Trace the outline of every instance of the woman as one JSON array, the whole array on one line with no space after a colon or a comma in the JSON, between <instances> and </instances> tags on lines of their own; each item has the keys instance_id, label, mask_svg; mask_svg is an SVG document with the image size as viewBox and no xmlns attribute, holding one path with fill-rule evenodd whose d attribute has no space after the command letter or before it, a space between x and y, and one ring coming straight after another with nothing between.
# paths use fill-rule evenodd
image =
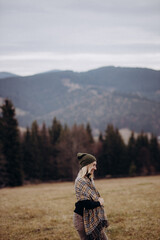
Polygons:
<instances>
[{"instance_id":1,"label":"woman","mask_svg":"<svg viewBox=\"0 0 160 240\"><path fill-rule=\"evenodd\" d=\"M107 236L103 230L104 227L108 227L108 222L104 212L104 201L102 197L101 199L99 192L96 190L93 179L94 172L96 169L96 159L93 155L85 153L78 153L77 156L80 166L80 170L77 177L75 181L75 189L77 201L75 205L74 216L74 225L79 235L81 240L107 240Z\"/></svg>"}]
</instances>

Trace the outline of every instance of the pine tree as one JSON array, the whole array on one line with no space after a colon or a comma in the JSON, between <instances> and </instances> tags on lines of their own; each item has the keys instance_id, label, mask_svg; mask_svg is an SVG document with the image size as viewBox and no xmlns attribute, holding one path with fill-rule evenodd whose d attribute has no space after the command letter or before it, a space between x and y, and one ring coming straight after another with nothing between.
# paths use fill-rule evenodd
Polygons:
<instances>
[{"instance_id":1,"label":"pine tree","mask_svg":"<svg viewBox=\"0 0 160 240\"><path fill-rule=\"evenodd\" d=\"M136 174L136 167L135 163L136 155L135 149L136 150L135 146L136 142L134 135L134 132L132 132L128 142L127 151L127 157L128 161L126 162L128 162L127 167L128 172L130 176L135 176Z\"/></svg>"},{"instance_id":2,"label":"pine tree","mask_svg":"<svg viewBox=\"0 0 160 240\"><path fill-rule=\"evenodd\" d=\"M101 142L103 142L103 136L101 132L99 134L98 140Z\"/></svg>"},{"instance_id":3,"label":"pine tree","mask_svg":"<svg viewBox=\"0 0 160 240\"><path fill-rule=\"evenodd\" d=\"M60 140L61 133L63 129L61 124L60 121L59 122L56 118L56 116L53 120L51 128L49 130L51 141L51 142L54 146L57 142L58 144L59 138Z\"/></svg>"},{"instance_id":4,"label":"pine tree","mask_svg":"<svg viewBox=\"0 0 160 240\"><path fill-rule=\"evenodd\" d=\"M43 166L42 162L43 162L41 153L40 142L40 134L39 127L37 121L35 121L32 123L31 130L31 145L32 143L31 149L33 170L32 173L33 173L32 177L36 180L41 180L43 175Z\"/></svg>"},{"instance_id":5,"label":"pine tree","mask_svg":"<svg viewBox=\"0 0 160 240\"><path fill-rule=\"evenodd\" d=\"M20 155L20 141L19 137L18 124L17 120L15 116L15 108L14 108L12 103L10 100L6 99L4 103L1 107L2 112L0 118L0 139L2 146L2 152L6 160L6 167L7 171L8 181L7 185L12 186L17 186L22 185L23 181L22 176L22 171Z\"/></svg>"},{"instance_id":6,"label":"pine tree","mask_svg":"<svg viewBox=\"0 0 160 240\"><path fill-rule=\"evenodd\" d=\"M22 157L23 165L24 179L27 180L27 181L32 179L34 175L34 167L32 155L32 149L31 134L30 130L27 126L27 129L25 133L24 134L22 142Z\"/></svg>"},{"instance_id":7,"label":"pine tree","mask_svg":"<svg viewBox=\"0 0 160 240\"><path fill-rule=\"evenodd\" d=\"M126 153L126 147L122 138L118 130L119 129L114 129L113 125L109 124L107 127L103 143L102 153L99 160L100 162L99 167L100 165L100 169L99 172L101 176L110 175L122 175L127 174L126 169L126 160L127 162Z\"/></svg>"},{"instance_id":8,"label":"pine tree","mask_svg":"<svg viewBox=\"0 0 160 240\"><path fill-rule=\"evenodd\" d=\"M7 168L7 163L5 158L2 152L2 144L0 144L0 188L3 187L7 186L8 181Z\"/></svg>"},{"instance_id":9,"label":"pine tree","mask_svg":"<svg viewBox=\"0 0 160 240\"><path fill-rule=\"evenodd\" d=\"M100 141L99 139L99 150L96 154L98 160L97 161L97 170L95 174L100 177L105 177L105 176L110 174L110 168L108 160L107 149L108 151L107 146L107 144L105 140L104 141Z\"/></svg>"},{"instance_id":10,"label":"pine tree","mask_svg":"<svg viewBox=\"0 0 160 240\"><path fill-rule=\"evenodd\" d=\"M137 137L136 144L135 153L136 151L136 157L135 161L136 169L137 174L147 175L150 174L151 169L150 154L149 143L148 138L142 131L141 134Z\"/></svg>"},{"instance_id":11,"label":"pine tree","mask_svg":"<svg viewBox=\"0 0 160 240\"><path fill-rule=\"evenodd\" d=\"M89 138L89 142L92 143L94 143L93 135L92 134L92 130L89 123L87 123L86 130Z\"/></svg>"},{"instance_id":12,"label":"pine tree","mask_svg":"<svg viewBox=\"0 0 160 240\"><path fill-rule=\"evenodd\" d=\"M41 138L40 144L40 148L42 159L43 176L42 180L44 180L44 181L53 179L54 172L53 167L54 169L54 162L52 161L53 159L51 153L52 147L50 141L49 134L47 129L45 123L43 123L40 133L40 140Z\"/></svg>"},{"instance_id":13,"label":"pine tree","mask_svg":"<svg viewBox=\"0 0 160 240\"><path fill-rule=\"evenodd\" d=\"M63 128L60 122L60 120L59 122L56 118L56 116L53 120L51 128L49 128L49 133L51 145L51 153L52 169L52 179L58 179L59 177L58 164L57 160L58 161L59 152L58 145L60 142L61 137L63 130ZM67 129L67 126L66 127Z\"/></svg>"},{"instance_id":14,"label":"pine tree","mask_svg":"<svg viewBox=\"0 0 160 240\"><path fill-rule=\"evenodd\" d=\"M157 137L152 134L149 144L151 157L151 163L152 173L159 172L160 172L160 147L158 143Z\"/></svg>"}]
</instances>

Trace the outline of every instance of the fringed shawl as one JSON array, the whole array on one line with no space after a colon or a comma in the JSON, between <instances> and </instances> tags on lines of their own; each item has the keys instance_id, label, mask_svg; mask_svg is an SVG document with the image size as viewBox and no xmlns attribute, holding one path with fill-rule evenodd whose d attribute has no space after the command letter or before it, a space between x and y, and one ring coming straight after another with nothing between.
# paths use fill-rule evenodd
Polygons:
<instances>
[{"instance_id":1,"label":"fringed shawl","mask_svg":"<svg viewBox=\"0 0 160 240\"><path fill-rule=\"evenodd\" d=\"M99 240L101 239L100 235L103 228L104 227L108 227L108 222L104 211L104 207L103 206L99 206L99 207L92 209L85 209L84 207L83 216L84 226L86 234L87 235L89 240ZM96 189L93 182L87 176L83 178L77 178L75 182L75 188L76 196L78 201L85 200L89 200L98 201L98 199L100 196L99 192Z\"/></svg>"}]
</instances>

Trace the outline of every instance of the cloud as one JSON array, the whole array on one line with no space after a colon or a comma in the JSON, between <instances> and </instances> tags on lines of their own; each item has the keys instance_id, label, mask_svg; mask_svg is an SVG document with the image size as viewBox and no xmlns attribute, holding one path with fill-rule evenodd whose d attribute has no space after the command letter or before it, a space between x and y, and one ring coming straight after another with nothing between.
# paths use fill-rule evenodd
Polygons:
<instances>
[{"instance_id":1,"label":"cloud","mask_svg":"<svg viewBox=\"0 0 160 240\"><path fill-rule=\"evenodd\" d=\"M87 59L86 64L93 66L89 61L93 62L91 56L96 56L98 67L100 63L108 63L109 65L124 64L124 56L128 57L126 63L133 66L140 62L146 67L150 66L153 68L159 66L160 42L160 4L159 0L137 0L133 1L129 0L114 0L110 1L102 0L60 0L62 1L54 0L39 1L25 0L0 0L0 28L1 32L0 47L1 62L3 61L0 70L1 71L11 68L15 68L16 61L23 60L19 67L20 73L25 67L27 72L35 72L35 68L31 67L26 61L32 60L32 66L36 66L36 62L48 61L49 66L56 61L56 68L69 67L74 70L75 64L71 59L79 59L80 54L83 60ZM153 56L155 54L155 59L151 57L149 62L145 60L146 56ZM83 69L83 62L79 62L79 68ZM44 63L44 68L41 65L41 70L45 68L45 62ZM68 59L70 59L70 64L67 63ZM109 55L110 61L107 60Z\"/></svg>"}]
</instances>

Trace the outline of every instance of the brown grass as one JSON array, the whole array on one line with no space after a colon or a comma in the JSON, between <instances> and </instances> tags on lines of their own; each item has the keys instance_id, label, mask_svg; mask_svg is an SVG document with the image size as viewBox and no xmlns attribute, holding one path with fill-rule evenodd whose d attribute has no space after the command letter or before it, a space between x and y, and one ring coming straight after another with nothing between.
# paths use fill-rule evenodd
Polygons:
<instances>
[{"instance_id":1,"label":"brown grass","mask_svg":"<svg viewBox=\"0 0 160 240\"><path fill-rule=\"evenodd\" d=\"M78 240L79 238L74 228L72 221L75 200L74 189L74 184L66 182L64 183L57 183L33 185L29 185L21 187L1 189L0 192L0 240L72 240ZM95 183L97 188L100 192L105 201L105 208L110 224L107 233L110 240L160 240L160 176L153 176L151 177L146 177L128 178L104 180L96 180Z\"/></svg>"}]
</instances>

